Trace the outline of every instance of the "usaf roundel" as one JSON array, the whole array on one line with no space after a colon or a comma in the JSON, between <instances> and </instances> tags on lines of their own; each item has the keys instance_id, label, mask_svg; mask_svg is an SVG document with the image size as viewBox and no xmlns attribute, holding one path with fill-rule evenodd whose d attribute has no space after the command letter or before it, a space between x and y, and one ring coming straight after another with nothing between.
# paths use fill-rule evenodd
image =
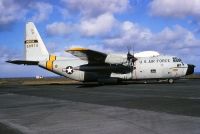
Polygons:
<instances>
[{"instance_id":1,"label":"usaf roundel","mask_svg":"<svg viewBox=\"0 0 200 134\"><path fill-rule=\"evenodd\" d=\"M66 69L66 73L68 74L72 74L73 72L73 67L71 66L67 66Z\"/></svg>"}]
</instances>

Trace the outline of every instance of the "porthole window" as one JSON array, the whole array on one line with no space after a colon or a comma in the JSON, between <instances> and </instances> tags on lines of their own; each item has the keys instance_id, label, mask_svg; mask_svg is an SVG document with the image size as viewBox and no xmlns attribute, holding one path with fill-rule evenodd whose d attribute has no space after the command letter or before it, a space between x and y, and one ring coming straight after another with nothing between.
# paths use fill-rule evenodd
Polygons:
<instances>
[{"instance_id":1,"label":"porthole window","mask_svg":"<svg viewBox=\"0 0 200 134\"><path fill-rule=\"evenodd\" d=\"M151 69L151 73L156 73L156 69Z\"/></svg>"}]
</instances>

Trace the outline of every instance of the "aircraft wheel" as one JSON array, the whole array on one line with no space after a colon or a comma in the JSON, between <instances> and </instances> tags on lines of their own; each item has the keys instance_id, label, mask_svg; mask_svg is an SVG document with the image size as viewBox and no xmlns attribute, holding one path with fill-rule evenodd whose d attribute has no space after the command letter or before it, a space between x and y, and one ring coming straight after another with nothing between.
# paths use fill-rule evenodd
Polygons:
<instances>
[{"instance_id":1,"label":"aircraft wheel","mask_svg":"<svg viewBox=\"0 0 200 134\"><path fill-rule=\"evenodd\" d=\"M174 83L174 80L173 79L169 79L168 81L170 84Z\"/></svg>"}]
</instances>

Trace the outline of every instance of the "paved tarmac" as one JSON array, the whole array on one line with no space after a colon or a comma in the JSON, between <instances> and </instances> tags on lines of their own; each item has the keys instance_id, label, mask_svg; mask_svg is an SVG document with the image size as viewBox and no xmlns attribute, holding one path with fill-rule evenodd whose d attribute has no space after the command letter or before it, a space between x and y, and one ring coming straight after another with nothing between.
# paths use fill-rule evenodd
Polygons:
<instances>
[{"instance_id":1,"label":"paved tarmac","mask_svg":"<svg viewBox=\"0 0 200 134\"><path fill-rule=\"evenodd\" d=\"M132 83L120 85L108 85L100 86L93 84L55 84L57 83L38 85L6 84L0 85L0 133L19 134L27 133L30 134L53 134L57 133L62 134L103 134L163 134L200 134L200 79L195 80L180 80L173 84L161 83L142 84L140 83Z\"/></svg>"}]
</instances>

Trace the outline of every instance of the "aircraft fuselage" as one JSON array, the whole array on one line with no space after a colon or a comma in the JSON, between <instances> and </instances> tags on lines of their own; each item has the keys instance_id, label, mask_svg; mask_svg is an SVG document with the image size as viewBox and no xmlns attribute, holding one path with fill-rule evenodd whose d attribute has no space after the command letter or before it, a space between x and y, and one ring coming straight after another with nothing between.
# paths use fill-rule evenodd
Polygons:
<instances>
[{"instance_id":1,"label":"aircraft fuselage","mask_svg":"<svg viewBox=\"0 0 200 134\"><path fill-rule=\"evenodd\" d=\"M152 57L138 58L138 60L134 62L134 65L130 65L129 67L127 62L122 63L121 65L122 67L120 72L120 68L118 63L117 65L107 63L106 65L98 66L89 65L87 61L78 59L63 59L59 57L54 58L56 59L50 58L46 61L41 61L39 62L39 66L55 73L75 80L88 82L101 80L102 79L108 79L112 78L122 80L131 80L152 79L169 79L171 78L176 79L180 77L184 76L187 74L192 74L194 71L194 66L183 63L179 58L172 56L163 56L159 55L159 56ZM125 73L124 70L128 70Z\"/></svg>"}]
</instances>

